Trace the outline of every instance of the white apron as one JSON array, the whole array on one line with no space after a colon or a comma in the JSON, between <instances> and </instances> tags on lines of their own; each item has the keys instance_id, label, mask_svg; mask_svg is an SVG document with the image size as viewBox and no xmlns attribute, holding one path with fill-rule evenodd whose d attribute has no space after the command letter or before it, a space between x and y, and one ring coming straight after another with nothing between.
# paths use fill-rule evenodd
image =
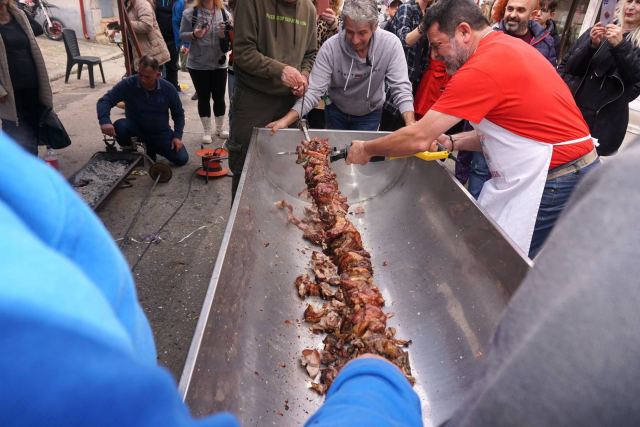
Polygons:
<instances>
[{"instance_id":1,"label":"white apron","mask_svg":"<svg viewBox=\"0 0 640 427\"><path fill-rule=\"evenodd\" d=\"M590 135L577 139L553 144L540 142L517 135L485 119L478 124L471 123L479 136L484 154L491 174L491 179L484 184L478 201L489 213L505 232L524 252L528 254L553 151L553 146L575 144L591 139Z\"/></svg>"}]
</instances>

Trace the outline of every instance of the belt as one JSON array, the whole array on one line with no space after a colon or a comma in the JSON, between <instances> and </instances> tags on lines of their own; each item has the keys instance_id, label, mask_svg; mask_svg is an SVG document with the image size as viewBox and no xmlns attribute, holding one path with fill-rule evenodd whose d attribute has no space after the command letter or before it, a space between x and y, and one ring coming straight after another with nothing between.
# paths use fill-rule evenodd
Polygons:
<instances>
[{"instance_id":1,"label":"belt","mask_svg":"<svg viewBox=\"0 0 640 427\"><path fill-rule=\"evenodd\" d=\"M592 151L579 158L575 160L557 167L548 171L547 181L553 179L572 173L574 173L582 169L596 161L598 159L598 155L595 147Z\"/></svg>"}]
</instances>

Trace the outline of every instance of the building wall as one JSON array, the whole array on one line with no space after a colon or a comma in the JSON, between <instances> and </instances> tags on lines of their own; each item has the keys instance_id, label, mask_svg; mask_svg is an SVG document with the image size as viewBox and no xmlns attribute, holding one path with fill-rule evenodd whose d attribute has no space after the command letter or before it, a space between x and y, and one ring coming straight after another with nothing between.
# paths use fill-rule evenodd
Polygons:
<instances>
[{"instance_id":1,"label":"building wall","mask_svg":"<svg viewBox=\"0 0 640 427\"><path fill-rule=\"evenodd\" d=\"M117 19L117 2L114 0L81 0L84 2L85 16L88 34L91 39L95 39L96 35L102 33L101 20L107 18ZM51 0L59 9L52 9L52 14L62 20L66 27L74 30L79 38L83 38L82 24L80 14L80 0Z\"/></svg>"}]
</instances>

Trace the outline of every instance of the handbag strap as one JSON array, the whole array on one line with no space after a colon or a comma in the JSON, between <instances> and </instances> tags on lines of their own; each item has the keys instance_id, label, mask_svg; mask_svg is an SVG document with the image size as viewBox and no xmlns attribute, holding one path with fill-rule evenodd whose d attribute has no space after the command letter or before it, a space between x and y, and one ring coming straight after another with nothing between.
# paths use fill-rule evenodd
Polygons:
<instances>
[{"instance_id":1,"label":"handbag strap","mask_svg":"<svg viewBox=\"0 0 640 427\"><path fill-rule=\"evenodd\" d=\"M198 12L198 8L194 6L194 10L193 10L191 22L192 26L192 30L195 30L196 22L197 24Z\"/></svg>"}]
</instances>

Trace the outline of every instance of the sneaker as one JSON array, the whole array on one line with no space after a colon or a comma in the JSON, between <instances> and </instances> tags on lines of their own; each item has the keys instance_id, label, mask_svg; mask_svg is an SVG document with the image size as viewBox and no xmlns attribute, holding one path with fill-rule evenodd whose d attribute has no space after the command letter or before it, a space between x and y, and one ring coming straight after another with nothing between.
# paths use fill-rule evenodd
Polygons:
<instances>
[{"instance_id":1,"label":"sneaker","mask_svg":"<svg viewBox=\"0 0 640 427\"><path fill-rule=\"evenodd\" d=\"M191 98L191 100L196 100L198 99L198 95L196 91Z\"/></svg>"}]
</instances>

